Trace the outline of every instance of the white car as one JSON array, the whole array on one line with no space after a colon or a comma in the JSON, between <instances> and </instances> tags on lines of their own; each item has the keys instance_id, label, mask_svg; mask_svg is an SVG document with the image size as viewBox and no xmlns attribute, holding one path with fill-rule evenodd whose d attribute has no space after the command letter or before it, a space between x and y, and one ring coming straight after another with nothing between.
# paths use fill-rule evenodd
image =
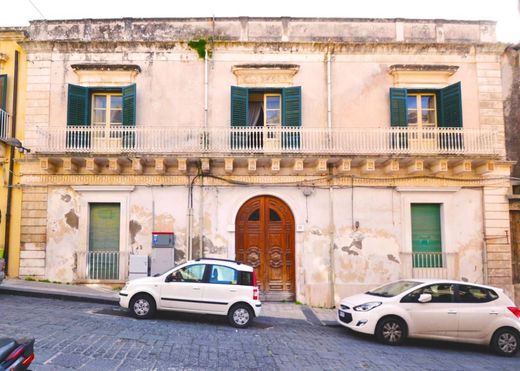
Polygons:
<instances>
[{"instance_id":1,"label":"white car","mask_svg":"<svg viewBox=\"0 0 520 371\"><path fill-rule=\"evenodd\" d=\"M134 317L142 319L152 317L157 310L165 310L222 315L226 315L231 325L240 328L247 327L255 317L259 317L261 310L261 305L258 288L256 282L256 273L252 267L233 260L205 258L187 262L174 268L159 276L139 278L129 281L119 293L121 307L129 308Z\"/></svg>"},{"instance_id":2,"label":"white car","mask_svg":"<svg viewBox=\"0 0 520 371\"><path fill-rule=\"evenodd\" d=\"M518 350L520 342L520 311L500 288L455 281L411 279L393 282L361 294L343 298L337 313L337 321L342 325L354 331L375 335L383 343L394 345L402 344L406 337L435 339L488 345L500 355L513 356Z\"/></svg>"}]
</instances>

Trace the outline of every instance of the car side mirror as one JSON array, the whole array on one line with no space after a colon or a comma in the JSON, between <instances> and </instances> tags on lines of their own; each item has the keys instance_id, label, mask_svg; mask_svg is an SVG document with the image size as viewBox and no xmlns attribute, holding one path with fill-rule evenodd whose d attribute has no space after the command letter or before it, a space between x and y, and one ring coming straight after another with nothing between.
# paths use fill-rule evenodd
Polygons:
<instances>
[{"instance_id":1,"label":"car side mirror","mask_svg":"<svg viewBox=\"0 0 520 371\"><path fill-rule=\"evenodd\" d=\"M427 303L431 301L432 299L432 295L427 293L424 293L420 295L418 299L418 302L423 303Z\"/></svg>"}]
</instances>

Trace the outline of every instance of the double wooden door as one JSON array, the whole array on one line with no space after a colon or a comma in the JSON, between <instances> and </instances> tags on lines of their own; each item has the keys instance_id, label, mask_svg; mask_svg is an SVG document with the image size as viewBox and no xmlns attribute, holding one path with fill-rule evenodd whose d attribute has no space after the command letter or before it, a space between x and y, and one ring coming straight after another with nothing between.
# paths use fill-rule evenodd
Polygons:
<instances>
[{"instance_id":1,"label":"double wooden door","mask_svg":"<svg viewBox=\"0 0 520 371\"><path fill-rule=\"evenodd\" d=\"M295 294L295 265L294 218L288 206L278 198L271 196L258 196L247 201L239 210L236 221L236 259L254 267L257 273L257 280L262 300L294 300Z\"/></svg>"}]
</instances>

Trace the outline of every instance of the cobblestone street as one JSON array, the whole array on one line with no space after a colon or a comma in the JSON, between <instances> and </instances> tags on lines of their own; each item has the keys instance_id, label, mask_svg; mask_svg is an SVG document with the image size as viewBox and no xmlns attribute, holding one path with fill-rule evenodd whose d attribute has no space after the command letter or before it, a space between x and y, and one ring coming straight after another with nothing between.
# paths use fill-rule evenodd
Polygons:
<instances>
[{"instance_id":1,"label":"cobblestone street","mask_svg":"<svg viewBox=\"0 0 520 371\"><path fill-rule=\"evenodd\" d=\"M162 312L155 320L135 320L116 306L14 296L1 294L0 299L0 336L32 336L36 337L34 370L64 370L68 369L97 370L259 369L308 370L334 369L341 370L358 369L381 370L517 370L520 363L520 357L502 358L489 353L485 347L437 342L411 341L401 347L390 347L379 344L370 337L357 335L337 326L323 326L307 307L290 304L266 303L264 314L247 330L237 330L227 325L225 318Z\"/></svg>"}]
</instances>

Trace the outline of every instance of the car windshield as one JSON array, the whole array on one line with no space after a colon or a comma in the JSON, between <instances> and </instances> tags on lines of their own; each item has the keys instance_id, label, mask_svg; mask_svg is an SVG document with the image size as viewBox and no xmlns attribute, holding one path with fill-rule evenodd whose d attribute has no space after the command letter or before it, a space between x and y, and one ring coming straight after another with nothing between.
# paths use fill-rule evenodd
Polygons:
<instances>
[{"instance_id":1,"label":"car windshield","mask_svg":"<svg viewBox=\"0 0 520 371\"><path fill-rule=\"evenodd\" d=\"M397 281L377 288L370 291L366 292L366 294L377 296L386 297L392 297L400 294L409 289L421 284L421 282L411 281Z\"/></svg>"}]
</instances>

